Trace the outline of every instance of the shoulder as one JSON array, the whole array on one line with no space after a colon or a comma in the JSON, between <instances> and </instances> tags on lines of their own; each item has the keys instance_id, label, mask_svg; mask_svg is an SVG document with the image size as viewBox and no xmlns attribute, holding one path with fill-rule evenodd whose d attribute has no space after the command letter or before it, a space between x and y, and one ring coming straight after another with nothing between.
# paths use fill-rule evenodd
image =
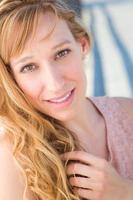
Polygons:
<instances>
[{"instance_id":1,"label":"shoulder","mask_svg":"<svg viewBox=\"0 0 133 200\"><path fill-rule=\"evenodd\" d=\"M103 96L101 97L94 97L90 98L97 107L101 109L100 110L107 112L107 113L113 110L115 110L126 113L126 116L127 114L129 118L133 121L133 100L132 98L120 97L113 97Z\"/></svg>"},{"instance_id":2,"label":"shoulder","mask_svg":"<svg viewBox=\"0 0 133 200\"><path fill-rule=\"evenodd\" d=\"M127 111L132 113L133 111L133 100L132 98L122 97L111 97L105 96L102 96L98 97L91 97L90 99L94 101L95 102L97 102L103 104L112 104L119 103L120 105L121 106L127 110Z\"/></svg>"},{"instance_id":3,"label":"shoulder","mask_svg":"<svg viewBox=\"0 0 133 200\"><path fill-rule=\"evenodd\" d=\"M9 144L4 136L0 136L0 199L9 200L22 200L24 188L24 183L23 185L21 181L19 169L16 164L13 155L9 146Z\"/></svg>"},{"instance_id":4,"label":"shoulder","mask_svg":"<svg viewBox=\"0 0 133 200\"><path fill-rule=\"evenodd\" d=\"M114 97L113 99L118 102L122 110L126 112L129 118L133 121L133 99L132 98L120 97Z\"/></svg>"},{"instance_id":5,"label":"shoulder","mask_svg":"<svg viewBox=\"0 0 133 200\"><path fill-rule=\"evenodd\" d=\"M12 152L12 146L8 137L7 138L5 131L4 133L2 128L1 127L0 138L0 199L5 200L23 200L23 196L25 187L25 183L24 178L22 174L21 170ZM35 198L32 193L33 192L27 191L28 199L31 200L35 200Z\"/></svg>"}]
</instances>

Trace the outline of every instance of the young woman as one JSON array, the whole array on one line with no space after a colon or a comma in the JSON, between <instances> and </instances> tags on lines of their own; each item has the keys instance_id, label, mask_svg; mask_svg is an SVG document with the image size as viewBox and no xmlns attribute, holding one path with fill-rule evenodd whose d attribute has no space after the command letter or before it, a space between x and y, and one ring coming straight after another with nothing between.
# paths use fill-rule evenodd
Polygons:
<instances>
[{"instance_id":1,"label":"young woman","mask_svg":"<svg viewBox=\"0 0 133 200\"><path fill-rule=\"evenodd\" d=\"M63 200L86 199L95 200L131 200L133 196L133 159L132 155L133 149L133 100L120 98L109 98L105 97L93 98L85 98L86 86L86 79L83 65L86 54L90 51L90 37L73 13L60 0L3 0L0 4L0 89L1 96L0 103L0 121L1 125L0 144L0 200Z\"/></svg>"}]
</instances>

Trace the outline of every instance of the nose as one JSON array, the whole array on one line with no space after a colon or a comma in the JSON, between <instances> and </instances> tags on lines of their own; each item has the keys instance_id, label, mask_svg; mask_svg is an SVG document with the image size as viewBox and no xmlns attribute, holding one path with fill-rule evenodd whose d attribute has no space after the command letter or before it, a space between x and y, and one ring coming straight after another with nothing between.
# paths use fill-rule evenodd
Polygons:
<instances>
[{"instance_id":1,"label":"nose","mask_svg":"<svg viewBox=\"0 0 133 200\"><path fill-rule=\"evenodd\" d=\"M56 65L50 64L45 65L43 68L43 72L42 70L41 75L42 79L41 77L43 84L43 88L46 88L44 89L50 92L57 93L58 93L63 90L64 86L64 79L61 69Z\"/></svg>"}]
</instances>

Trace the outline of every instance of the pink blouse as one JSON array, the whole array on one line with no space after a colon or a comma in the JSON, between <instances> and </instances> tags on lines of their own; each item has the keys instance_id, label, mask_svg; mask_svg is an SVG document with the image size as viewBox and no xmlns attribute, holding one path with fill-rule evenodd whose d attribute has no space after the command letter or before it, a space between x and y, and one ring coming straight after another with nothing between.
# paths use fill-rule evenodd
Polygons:
<instances>
[{"instance_id":1,"label":"pink blouse","mask_svg":"<svg viewBox=\"0 0 133 200\"><path fill-rule=\"evenodd\" d=\"M103 116L106 124L107 136L107 144L110 158L109 161L122 176L133 180L133 129L133 123L128 117L128 115L124 109L119 102L119 98L99 97L94 97L90 99L94 105L100 112Z\"/></svg>"}]
</instances>

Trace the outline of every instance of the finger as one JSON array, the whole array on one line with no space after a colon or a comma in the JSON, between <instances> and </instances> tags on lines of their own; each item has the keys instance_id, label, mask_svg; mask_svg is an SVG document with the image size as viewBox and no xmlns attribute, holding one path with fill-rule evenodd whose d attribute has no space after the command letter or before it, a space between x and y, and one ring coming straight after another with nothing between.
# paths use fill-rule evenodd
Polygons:
<instances>
[{"instance_id":1,"label":"finger","mask_svg":"<svg viewBox=\"0 0 133 200\"><path fill-rule=\"evenodd\" d=\"M74 176L75 177L70 177L69 180L69 182L72 188L76 188L74 187L78 188L92 190L94 194L94 190L95 192L95 194L99 194L103 193L104 190L105 192L105 186L103 184L96 181L92 181L91 179L82 177L78 177Z\"/></svg>"},{"instance_id":2,"label":"finger","mask_svg":"<svg viewBox=\"0 0 133 200\"><path fill-rule=\"evenodd\" d=\"M78 175L86 177L91 178L91 180L97 180L99 176L99 174L100 172L96 169L92 167L76 162L74 163L72 163L68 165L66 169L66 173L68 176L75 175L75 174Z\"/></svg>"},{"instance_id":3,"label":"finger","mask_svg":"<svg viewBox=\"0 0 133 200\"><path fill-rule=\"evenodd\" d=\"M64 160L74 160L78 161L77 160L83 163L96 167L101 168L105 167L106 164L107 166L107 162L106 160L95 156L86 152L82 151L71 151L73 152L68 152L61 155L61 159Z\"/></svg>"},{"instance_id":4,"label":"finger","mask_svg":"<svg viewBox=\"0 0 133 200\"><path fill-rule=\"evenodd\" d=\"M91 179L83 177L79 177L73 176L75 177L70 177L69 180L69 182L72 187L76 187L81 188L92 190L97 190L97 183L96 182L91 180Z\"/></svg>"},{"instance_id":5,"label":"finger","mask_svg":"<svg viewBox=\"0 0 133 200\"><path fill-rule=\"evenodd\" d=\"M94 194L93 190L84 189L80 188L75 188L77 187L73 188L73 193L80 197L81 198L83 198L89 200L94 200Z\"/></svg>"}]
</instances>

